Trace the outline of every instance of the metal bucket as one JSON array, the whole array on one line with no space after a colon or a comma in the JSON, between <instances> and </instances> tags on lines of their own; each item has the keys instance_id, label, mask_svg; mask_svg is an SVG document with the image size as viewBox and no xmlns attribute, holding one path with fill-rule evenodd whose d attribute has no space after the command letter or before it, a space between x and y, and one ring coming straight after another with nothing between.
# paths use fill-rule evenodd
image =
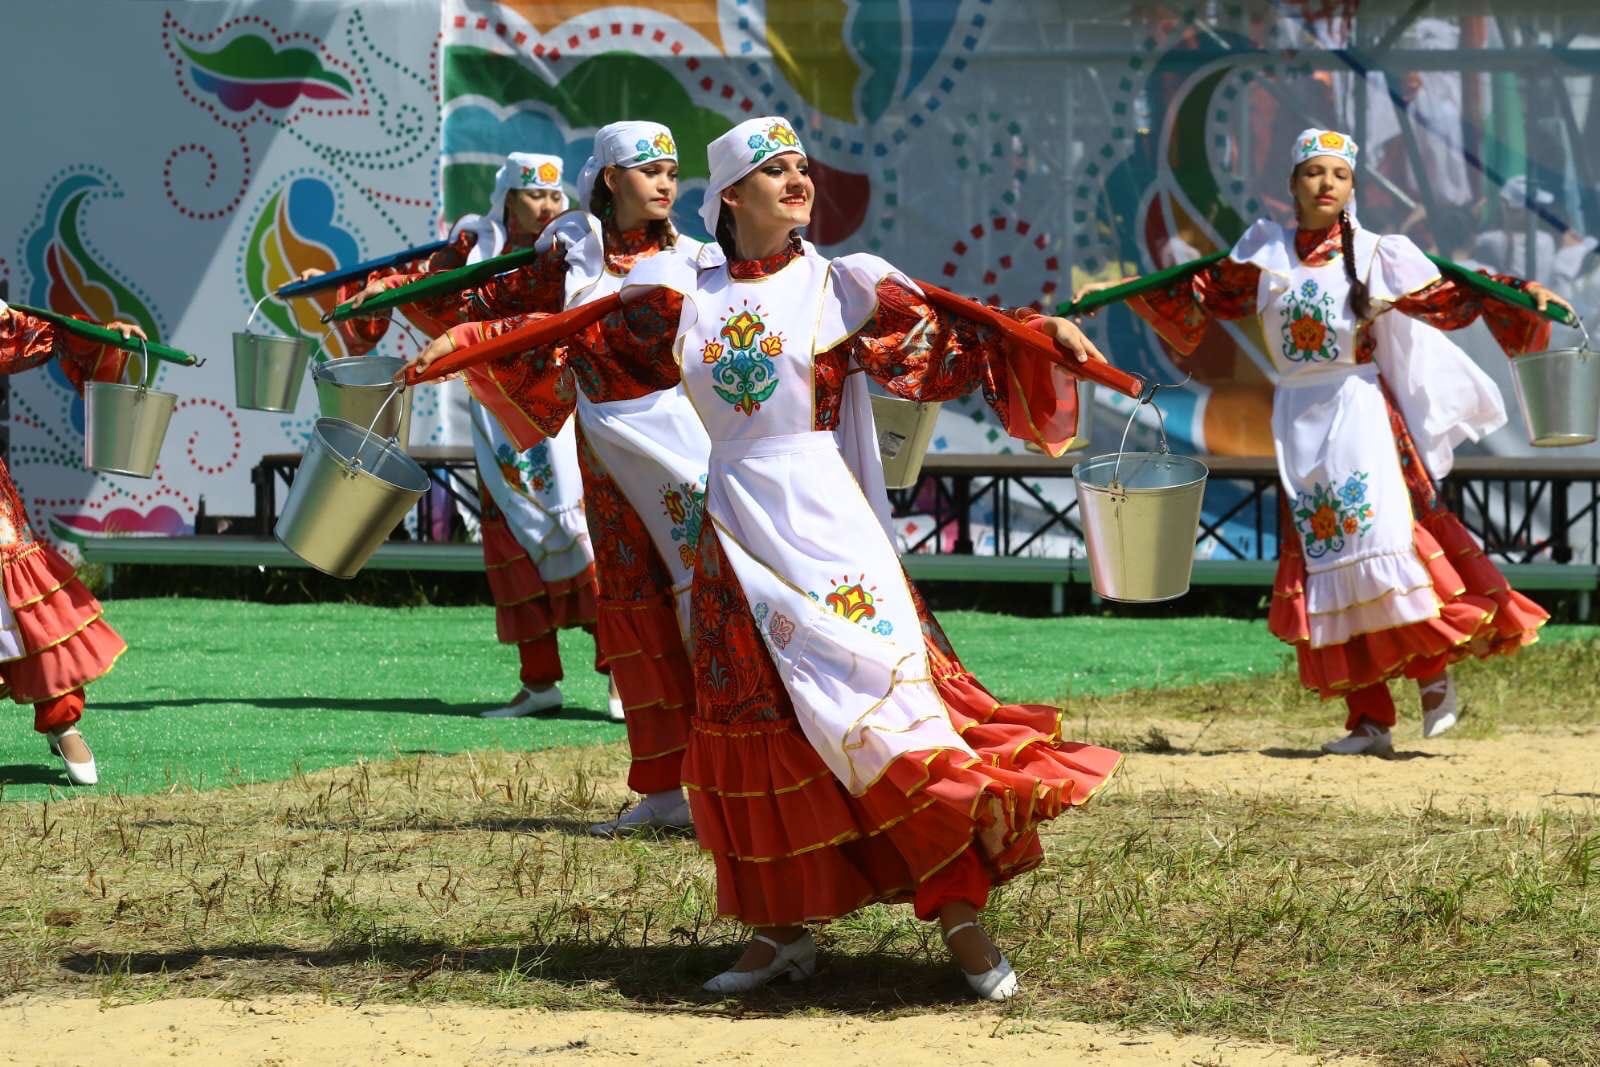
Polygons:
<instances>
[{"instance_id":1,"label":"metal bucket","mask_svg":"<svg viewBox=\"0 0 1600 1067\"><path fill-rule=\"evenodd\" d=\"M1585 345L1517 356L1511 360L1516 394L1531 444L1538 447L1561 447L1585 445L1594 442L1600 432L1600 354Z\"/></svg>"},{"instance_id":2,"label":"metal bucket","mask_svg":"<svg viewBox=\"0 0 1600 1067\"><path fill-rule=\"evenodd\" d=\"M337 359L317 364L312 370L321 416L371 427L376 435L395 439L403 450L409 441L412 391L406 387L393 403L388 400L395 386L394 378L405 367L405 360L392 356L361 356Z\"/></svg>"},{"instance_id":3,"label":"metal bucket","mask_svg":"<svg viewBox=\"0 0 1600 1067\"><path fill-rule=\"evenodd\" d=\"M274 536L287 548L316 569L340 578L354 577L431 484L422 467L389 442L357 425L336 419L319 418L296 474L283 512L274 529Z\"/></svg>"},{"instance_id":4,"label":"metal bucket","mask_svg":"<svg viewBox=\"0 0 1600 1067\"><path fill-rule=\"evenodd\" d=\"M153 475L177 398L176 394L152 390L146 385L139 386L108 382L90 382L86 389L85 465L94 470L146 478Z\"/></svg>"},{"instance_id":5,"label":"metal bucket","mask_svg":"<svg viewBox=\"0 0 1600 1067\"><path fill-rule=\"evenodd\" d=\"M232 333L233 341L236 405L244 409L281 413L294 413L313 344L305 339L251 333L246 331Z\"/></svg>"},{"instance_id":6,"label":"metal bucket","mask_svg":"<svg viewBox=\"0 0 1600 1067\"><path fill-rule=\"evenodd\" d=\"M1158 602L1176 598L1188 592L1201 510L1208 470L1200 461L1164 452L1122 452L1093 457L1073 467L1093 589L1103 598L1131 602Z\"/></svg>"},{"instance_id":7,"label":"metal bucket","mask_svg":"<svg viewBox=\"0 0 1600 1067\"><path fill-rule=\"evenodd\" d=\"M916 483L933 434L941 405L936 402L919 402L874 394L871 398L872 411L887 489L904 489L913 487Z\"/></svg>"}]
</instances>

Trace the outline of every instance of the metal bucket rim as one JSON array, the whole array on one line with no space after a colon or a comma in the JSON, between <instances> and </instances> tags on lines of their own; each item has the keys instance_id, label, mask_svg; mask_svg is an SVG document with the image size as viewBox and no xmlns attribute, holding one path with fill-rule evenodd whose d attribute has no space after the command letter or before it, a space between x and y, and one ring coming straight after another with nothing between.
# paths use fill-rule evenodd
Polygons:
<instances>
[{"instance_id":1,"label":"metal bucket rim","mask_svg":"<svg viewBox=\"0 0 1600 1067\"><path fill-rule=\"evenodd\" d=\"M1593 357L1600 356L1600 350L1592 349L1582 345L1577 345L1526 353L1515 357L1511 360L1514 366L1519 363L1538 361L1548 357L1567 356Z\"/></svg>"},{"instance_id":2,"label":"metal bucket rim","mask_svg":"<svg viewBox=\"0 0 1600 1067\"><path fill-rule=\"evenodd\" d=\"M150 388L143 385L135 385L118 382L110 382L97 381L88 383L88 390L110 390L132 392L156 397L169 398L175 402L178 398L178 394Z\"/></svg>"},{"instance_id":3,"label":"metal bucket rim","mask_svg":"<svg viewBox=\"0 0 1600 1067\"><path fill-rule=\"evenodd\" d=\"M324 416L317 419L313 427L314 441L348 472L371 477L387 486L411 492L426 491L431 481L426 472L416 460L407 454L390 439L376 433L369 433L367 428L342 419ZM400 468L419 475L420 487L403 485L374 471L371 466L357 461L357 456L344 454L323 431L325 427L339 427L361 436L362 440L358 453L372 443L384 457L401 460Z\"/></svg>"},{"instance_id":4,"label":"metal bucket rim","mask_svg":"<svg viewBox=\"0 0 1600 1067\"><path fill-rule=\"evenodd\" d=\"M303 337L293 337L285 335L265 333L258 333L246 330L232 332L233 339L247 339L253 342L263 340L268 341L285 342L310 346L314 343L311 339Z\"/></svg>"},{"instance_id":5,"label":"metal bucket rim","mask_svg":"<svg viewBox=\"0 0 1600 1067\"><path fill-rule=\"evenodd\" d=\"M1205 482L1209 476L1209 468L1201 461L1192 457L1169 453L1140 451L1121 453L1108 453L1081 460L1072 467L1073 480L1080 490L1103 493L1134 494L1162 493L1191 488ZM1161 457L1178 460L1191 465L1199 471L1195 477L1168 485L1149 487L1130 487L1120 486L1114 490L1109 486L1086 481L1083 471L1108 462L1140 460L1150 457Z\"/></svg>"},{"instance_id":6,"label":"metal bucket rim","mask_svg":"<svg viewBox=\"0 0 1600 1067\"><path fill-rule=\"evenodd\" d=\"M312 369L313 381L326 383L340 388L361 389L394 388L397 384L390 378L375 382L348 382L339 380L336 376L339 371L352 366L373 366L394 365L402 367L407 363L403 358L389 355L343 356L316 364ZM402 392L407 387L401 386Z\"/></svg>"}]
</instances>

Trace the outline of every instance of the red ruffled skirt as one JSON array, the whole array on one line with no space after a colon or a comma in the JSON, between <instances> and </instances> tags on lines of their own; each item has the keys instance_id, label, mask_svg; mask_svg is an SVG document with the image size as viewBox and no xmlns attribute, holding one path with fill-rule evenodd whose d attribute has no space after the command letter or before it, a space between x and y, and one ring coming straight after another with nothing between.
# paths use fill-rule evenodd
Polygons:
<instances>
[{"instance_id":1,"label":"red ruffled skirt","mask_svg":"<svg viewBox=\"0 0 1600 1067\"><path fill-rule=\"evenodd\" d=\"M548 583L511 531L504 516L480 480L479 487L481 535L487 577L496 610L497 639L504 644L519 644L544 638L558 629L592 626L597 618L595 569L591 567L572 578Z\"/></svg>"},{"instance_id":2,"label":"red ruffled skirt","mask_svg":"<svg viewBox=\"0 0 1600 1067\"><path fill-rule=\"evenodd\" d=\"M693 591L694 665L699 700L683 774L701 847L712 854L718 873L718 912L758 927L834 919L875 901L908 901L922 884L971 848L995 885L1030 869L1043 859L1037 828L1069 807L1083 804L1108 780L1122 758L1115 751L1061 740L1059 710L1044 706L1002 705L966 671L919 596L918 603L936 686L956 727L976 755L943 749L902 755L860 796L850 795L806 740L730 566L709 523L702 533Z\"/></svg>"},{"instance_id":3,"label":"red ruffled skirt","mask_svg":"<svg viewBox=\"0 0 1600 1067\"><path fill-rule=\"evenodd\" d=\"M646 794L679 788L684 751L688 747L694 690L689 658L677 618L672 581L639 514L588 447L580 427L578 454L583 481L586 518L595 553L599 595L596 641L623 704L631 758L628 784L633 791Z\"/></svg>"},{"instance_id":4,"label":"red ruffled skirt","mask_svg":"<svg viewBox=\"0 0 1600 1067\"><path fill-rule=\"evenodd\" d=\"M1401 677L1428 678L1463 658L1510 654L1535 640L1549 613L1514 589L1461 522L1441 504L1397 407L1389 402L1391 426L1415 515L1413 544L1427 568L1441 610L1435 618L1360 634L1341 644L1311 648L1304 589L1306 573L1302 544L1285 502L1280 511L1280 556L1268 620L1269 630L1281 640L1296 647L1301 682L1328 699Z\"/></svg>"},{"instance_id":5,"label":"red ruffled skirt","mask_svg":"<svg viewBox=\"0 0 1600 1067\"><path fill-rule=\"evenodd\" d=\"M104 621L101 604L77 578L73 567L53 547L39 540L7 547L0 556L0 581L28 654L22 658L0 664L0 674L16 703L33 704L63 696L105 675L126 649L125 641Z\"/></svg>"}]
</instances>

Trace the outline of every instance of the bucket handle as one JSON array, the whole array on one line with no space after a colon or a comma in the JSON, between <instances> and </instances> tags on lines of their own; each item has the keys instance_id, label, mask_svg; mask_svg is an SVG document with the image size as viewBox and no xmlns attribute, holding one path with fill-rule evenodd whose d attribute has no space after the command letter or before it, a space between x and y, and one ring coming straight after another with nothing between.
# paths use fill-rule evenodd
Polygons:
<instances>
[{"instance_id":1,"label":"bucket handle","mask_svg":"<svg viewBox=\"0 0 1600 1067\"><path fill-rule=\"evenodd\" d=\"M243 327L243 332L248 334L250 331L250 327L265 302L273 297L273 293L270 291L256 302Z\"/></svg>"},{"instance_id":2,"label":"bucket handle","mask_svg":"<svg viewBox=\"0 0 1600 1067\"><path fill-rule=\"evenodd\" d=\"M363 466L361 457L362 451L370 441L376 440L381 444L385 439L377 437L374 431L377 423L382 417L389 404L404 392L404 386L397 385L392 387L365 430L361 444L357 447L355 455L351 459L352 468L359 468ZM397 438L388 438L394 440L398 444Z\"/></svg>"},{"instance_id":3,"label":"bucket handle","mask_svg":"<svg viewBox=\"0 0 1600 1067\"><path fill-rule=\"evenodd\" d=\"M143 362L143 374L140 380L127 383L142 392L148 392L153 386L160 367L160 361L150 358L147 343L143 338L139 338L141 355Z\"/></svg>"},{"instance_id":4,"label":"bucket handle","mask_svg":"<svg viewBox=\"0 0 1600 1067\"><path fill-rule=\"evenodd\" d=\"M1126 442L1140 407L1147 404L1152 407L1158 418L1159 454L1170 454L1170 445L1166 434L1162 409L1155 402L1156 397L1162 389L1174 389L1184 387L1192 378L1192 372L1188 372L1181 381L1174 383L1151 383L1148 389L1134 406L1122 434L1113 471L1111 485L1120 485L1119 478L1121 457L1126 454Z\"/></svg>"}]
</instances>

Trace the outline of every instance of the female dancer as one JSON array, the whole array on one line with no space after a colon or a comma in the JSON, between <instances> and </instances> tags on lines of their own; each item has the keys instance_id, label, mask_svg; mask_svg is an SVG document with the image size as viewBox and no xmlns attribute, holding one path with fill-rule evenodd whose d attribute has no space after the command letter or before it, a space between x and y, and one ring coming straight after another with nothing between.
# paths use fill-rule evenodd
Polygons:
<instances>
[{"instance_id":1,"label":"female dancer","mask_svg":"<svg viewBox=\"0 0 1600 1067\"><path fill-rule=\"evenodd\" d=\"M744 955L706 988L731 993L813 973L816 948L803 923L827 921L875 901L912 901L920 919L936 919L976 994L1002 1000L1015 993L1018 979L977 923L991 887L1041 862L1038 825L1090 796L1115 769L1116 752L1061 741L1057 709L1000 704L966 671L904 574L888 532L887 505L862 370L903 398L951 399L980 386L1014 433L1036 439L1030 407L1053 405L1058 398L1018 396L1019 360L993 330L936 313L911 281L875 256L824 259L797 237L810 218L814 192L801 142L783 118L744 121L712 143L704 222L719 242L698 260L661 255L637 265L625 282L634 300L561 346L481 367L479 392L498 387L532 407L569 366L591 398L615 402L683 384L712 440L706 509L691 593L696 706L684 772L698 837L717 864L719 910L756 928ZM521 324L517 319L455 327L418 357L419 364ZM1101 357L1068 322L1034 316L1030 324L1088 357Z\"/></svg>"},{"instance_id":2,"label":"female dancer","mask_svg":"<svg viewBox=\"0 0 1600 1067\"><path fill-rule=\"evenodd\" d=\"M1361 230L1353 213L1357 145L1345 134L1310 128L1294 143L1289 184L1296 208L1297 229L1260 219L1245 233L1227 258L1132 304L1180 354L1194 351L1210 318L1259 318L1278 376L1272 424L1282 483L1280 559L1268 625L1273 634L1296 647L1301 681L1325 698L1345 698L1348 733L1321 746L1333 754L1388 753L1397 713L1386 683L1401 676L1418 681L1423 710L1423 737L1437 737L1455 725L1459 707L1447 666L1463 657L1511 653L1534 640L1548 614L1509 585L1457 518L1440 503L1432 480L1448 472L1455 443L1492 431L1506 420L1495 386L1436 329L1464 328L1480 315L1508 354L1547 347L1550 322L1539 315L1485 298L1441 273L1408 238ZM1565 303L1540 285L1506 277L1497 279L1525 289L1539 304Z\"/></svg>"},{"instance_id":3,"label":"female dancer","mask_svg":"<svg viewBox=\"0 0 1600 1067\"><path fill-rule=\"evenodd\" d=\"M570 427L515 447L496 419L474 401L468 407L479 480L481 531L488 580L495 604L498 640L519 648L521 689L505 706L480 713L486 718L502 718L552 712L563 703L557 682L564 676L556 633L561 627L593 627L596 619L594 555L585 521L575 436ZM512 153L497 172L488 212L461 218L452 229L451 245L435 254L419 269L378 274L350 299L358 305L371 296L437 272L530 246L565 206L561 159L546 154ZM455 294L404 306L405 315L432 337L472 315ZM347 348L356 353L368 351L383 337L388 317L370 316L345 322ZM612 689L612 717L621 719L621 705Z\"/></svg>"},{"instance_id":4,"label":"female dancer","mask_svg":"<svg viewBox=\"0 0 1600 1067\"><path fill-rule=\"evenodd\" d=\"M558 431L576 410L579 464L591 541L597 554L598 605L597 642L624 706L632 761L627 782L644 800L623 816L591 827L600 835L690 826L690 815L680 778L695 693L685 640L690 579L701 520L709 441L681 387L634 399L599 404L581 395L568 374L559 380L535 419L492 389L479 394L517 444ZM693 258L702 245L677 234L669 218L677 194L678 150L669 128L655 122L625 121L602 127L578 185L587 211L572 211L558 218L538 240L546 253L530 264L496 278L464 297L463 318L483 319L580 305L615 293L634 264L664 251Z\"/></svg>"},{"instance_id":5,"label":"female dancer","mask_svg":"<svg viewBox=\"0 0 1600 1067\"><path fill-rule=\"evenodd\" d=\"M104 621L102 606L77 578L73 567L48 542L36 539L30 528L24 505L4 461L0 459L0 578L4 581L0 603L0 677L14 702L34 705L35 729L46 736L51 752L63 760L69 783L94 786L98 780L96 760L77 726L85 706L84 686L107 673L126 649L125 641ZM81 393L89 381L120 381L127 353L88 341L0 302L0 373L18 373L59 357L70 383ZM106 326L128 337L146 338L140 326L113 321Z\"/></svg>"}]
</instances>

